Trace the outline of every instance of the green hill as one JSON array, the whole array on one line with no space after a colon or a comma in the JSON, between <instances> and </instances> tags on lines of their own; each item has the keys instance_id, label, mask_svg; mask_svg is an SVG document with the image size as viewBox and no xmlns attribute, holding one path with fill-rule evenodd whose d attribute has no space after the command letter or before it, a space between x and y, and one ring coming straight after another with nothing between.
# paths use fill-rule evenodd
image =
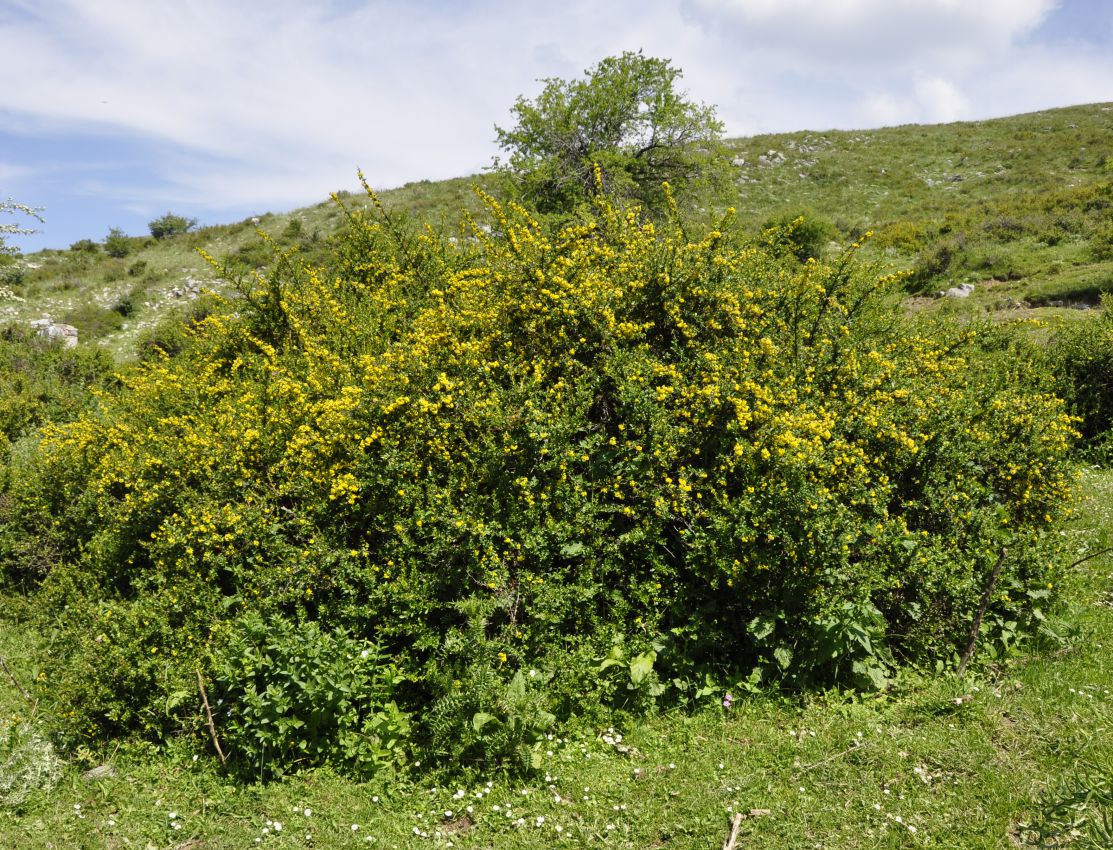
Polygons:
<instances>
[{"instance_id":1,"label":"green hill","mask_svg":"<svg viewBox=\"0 0 1113 850\"><path fill-rule=\"evenodd\" d=\"M737 168L733 192L719 199L718 207L736 206L740 225L755 233L771 218L801 214L830 224L834 243L845 244L871 229L876 234L866 247L894 269L914 269L913 290L928 293L965 281L975 285L974 295L963 303L912 301L912 307L938 306L944 309L1054 312L1059 307L1095 305L1099 293L1113 288L1113 225L1109 224L1113 170L1113 104L1091 104L984 121L852 131L800 132L727 140ZM3 271L7 297L0 293L0 323L27 322L45 316L78 327L82 339L96 339L117 353L131 353L137 338L188 302L199 287L221 287L220 276L196 251L200 247L241 274L266 265L273 255L255 232L262 229L280 246L316 254L343 223L343 213L331 200L307 208L203 228L187 235L163 239L129 238L127 257L109 257L101 244L84 239L69 250L48 250L25 256L18 266ZM382 193L388 207L453 229L462 210L480 208L470 188L491 182L488 174L437 182L421 181ZM360 208L367 199L350 195L344 203ZM693 214L709 217L719 210L702 210Z\"/></svg>"}]
</instances>

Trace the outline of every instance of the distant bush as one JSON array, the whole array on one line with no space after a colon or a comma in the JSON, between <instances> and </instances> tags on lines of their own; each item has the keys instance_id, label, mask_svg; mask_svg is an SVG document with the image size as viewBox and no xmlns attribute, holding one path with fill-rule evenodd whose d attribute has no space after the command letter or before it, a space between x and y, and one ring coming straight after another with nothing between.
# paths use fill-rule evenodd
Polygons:
<instances>
[{"instance_id":1,"label":"distant bush","mask_svg":"<svg viewBox=\"0 0 1113 850\"><path fill-rule=\"evenodd\" d=\"M197 219L185 217L168 212L164 215L149 222L149 228L152 236L157 240L186 233L192 230L197 224Z\"/></svg>"},{"instance_id":2,"label":"distant bush","mask_svg":"<svg viewBox=\"0 0 1113 850\"><path fill-rule=\"evenodd\" d=\"M241 299L199 322L175 358L154 353L97 411L49 432L17 488L31 527L20 531L59 553L38 599L62 625L47 675L52 696L70 706L69 740L130 730L163 735L194 716L196 668L249 702L275 682L265 700L291 706L295 648L341 628L344 640L371 641L404 679L390 697L413 719L410 744L436 759L522 765L551 714L594 710L603 696L644 707L745 681L879 688L902 659L948 662L961 648L1001 547L1014 542L984 624L983 647L1001 647L1037 625L1056 579L1048 530L1069 491L1071 425L1057 398L1013 382L1005 369L982 368L974 331L910 326L896 315L888 294L899 280L860 267L851 248L835 264L807 263L791 270L770 251L729 238L729 221L698 237L598 199L593 214L550 236L526 212L487 200L493 228L455 246L376 212L351 211L328 274L287 257L244 286ZM228 673L222 648L255 619L282 624L264 681ZM295 724L286 724L284 743L299 747Z\"/></svg>"},{"instance_id":3,"label":"distant bush","mask_svg":"<svg viewBox=\"0 0 1113 850\"><path fill-rule=\"evenodd\" d=\"M825 254L828 243L839 234L832 223L812 211L783 212L763 223L763 240L775 254L795 257L800 263L812 259L821 259Z\"/></svg>"},{"instance_id":4,"label":"distant bush","mask_svg":"<svg viewBox=\"0 0 1113 850\"><path fill-rule=\"evenodd\" d=\"M1113 221L1107 221L1096 229L1090 239L1090 247L1093 258L1099 261L1113 260Z\"/></svg>"},{"instance_id":5,"label":"distant bush","mask_svg":"<svg viewBox=\"0 0 1113 850\"><path fill-rule=\"evenodd\" d=\"M287 240L293 240L302 236L304 227L302 220L296 217L290 219L286 226L283 228L282 237Z\"/></svg>"},{"instance_id":6,"label":"distant bush","mask_svg":"<svg viewBox=\"0 0 1113 850\"><path fill-rule=\"evenodd\" d=\"M83 239L71 244L70 249L73 252L96 253L98 252L100 247L97 243L90 239Z\"/></svg>"},{"instance_id":7,"label":"distant bush","mask_svg":"<svg viewBox=\"0 0 1113 850\"><path fill-rule=\"evenodd\" d=\"M131 250L131 240L120 228L111 228L104 241L104 248L106 253L110 256L116 258L122 258L127 256Z\"/></svg>"},{"instance_id":8,"label":"distant bush","mask_svg":"<svg viewBox=\"0 0 1113 850\"><path fill-rule=\"evenodd\" d=\"M912 291L924 291L936 284L961 261L965 240L960 236L931 243L922 249L916 259L907 284Z\"/></svg>"},{"instance_id":9,"label":"distant bush","mask_svg":"<svg viewBox=\"0 0 1113 850\"><path fill-rule=\"evenodd\" d=\"M712 107L690 100L679 85L683 73L668 60L645 56L639 51L605 58L578 80L546 79L544 90L532 101L520 96L511 109L516 124L510 129L495 128L497 142L508 158L495 161L494 168L514 191L542 213L566 214L592 197L597 179L606 191L627 199L638 198L647 208L663 210L662 182L672 182L678 191L713 187L730 178L729 160L720 141L723 128Z\"/></svg>"},{"instance_id":10,"label":"distant bush","mask_svg":"<svg viewBox=\"0 0 1113 850\"><path fill-rule=\"evenodd\" d=\"M86 303L78 306L66 312L62 318L64 322L77 327L83 339L99 339L120 329L123 321L123 314L113 309L106 309L94 303Z\"/></svg>"},{"instance_id":11,"label":"distant bush","mask_svg":"<svg viewBox=\"0 0 1113 850\"><path fill-rule=\"evenodd\" d=\"M130 294L123 297L112 306L111 310L124 318L128 318L133 314L135 307L132 295Z\"/></svg>"},{"instance_id":12,"label":"distant bush","mask_svg":"<svg viewBox=\"0 0 1113 850\"><path fill-rule=\"evenodd\" d=\"M891 224L881 228L875 233L874 244L881 248L891 247L906 253L915 253L921 250L927 237L926 227L922 223L907 221L902 221Z\"/></svg>"}]
</instances>

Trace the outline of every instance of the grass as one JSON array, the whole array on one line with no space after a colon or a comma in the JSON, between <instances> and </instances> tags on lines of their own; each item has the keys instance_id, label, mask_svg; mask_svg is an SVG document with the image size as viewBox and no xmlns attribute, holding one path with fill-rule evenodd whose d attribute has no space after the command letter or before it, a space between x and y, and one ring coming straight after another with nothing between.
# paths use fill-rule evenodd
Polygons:
<instances>
[{"instance_id":1,"label":"grass","mask_svg":"<svg viewBox=\"0 0 1113 850\"><path fill-rule=\"evenodd\" d=\"M995 848L1036 845L1037 832L1070 836L1074 847L1100 847L1086 836L1104 807L1073 792L1113 776L1113 559L1108 553L1073 569L1058 623L1066 643L1017 657L968 678L907 675L893 692L875 697L833 692L797 698L768 695L735 699L734 706L626 722L617 732L574 725L554 739L539 775L529 781L492 777L396 776L360 784L321 770L265 785L239 785L223 776L215 759L172 742L160 751L133 743L104 753L78 752L54 789L38 791L19 807L0 808L0 846L185 848L264 847L389 847L534 848L595 846L618 848L701 848L721 846L735 814L742 812L739 845L793 848ZM1078 559L1113 544L1113 470L1082 472L1078 515L1063 533ZM1 610L0 651L17 677L27 681L34 676L35 658L50 650L49 635L31 635L19 615L21 599L8 597ZM0 689L0 720L26 717L29 706L7 680ZM109 775L84 776L98 765L109 765Z\"/></svg>"}]
</instances>

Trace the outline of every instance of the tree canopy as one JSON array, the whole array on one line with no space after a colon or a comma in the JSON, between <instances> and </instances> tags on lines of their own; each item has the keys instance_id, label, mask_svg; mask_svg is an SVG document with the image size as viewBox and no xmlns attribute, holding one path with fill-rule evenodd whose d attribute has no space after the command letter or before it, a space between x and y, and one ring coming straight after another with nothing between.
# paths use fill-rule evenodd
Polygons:
<instances>
[{"instance_id":1,"label":"tree canopy","mask_svg":"<svg viewBox=\"0 0 1113 850\"><path fill-rule=\"evenodd\" d=\"M511 110L517 123L511 130L496 127L498 145L509 155L505 162L496 159L495 169L508 176L519 194L542 212L566 212L594 192L596 166L600 168L605 192L634 199L650 207L658 206L663 181L684 192L723 175L727 162L719 143L724 125L716 118L714 107L692 101L676 86L683 73L668 60L644 56L640 51L604 59L578 80L545 79L543 92L533 101L520 96Z\"/></svg>"}]
</instances>

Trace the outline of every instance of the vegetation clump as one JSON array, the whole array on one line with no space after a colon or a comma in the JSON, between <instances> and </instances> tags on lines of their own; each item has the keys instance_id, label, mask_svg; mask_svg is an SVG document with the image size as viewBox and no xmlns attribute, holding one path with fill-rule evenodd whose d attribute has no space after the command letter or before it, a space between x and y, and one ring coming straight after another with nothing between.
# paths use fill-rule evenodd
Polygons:
<instances>
[{"instance_id":1,"label":"vegetation clump","mask_svg":"<svg viewBox=\"0 0 1113 850\"><path fill-rule=\"evenodd\" d=\"M1037 626L1056 579L1046 534L1068 495L1071 419L1052 395L1018 389L1003 371L974 369L975 333L917 328L896 316L887 292L900 281L860 265L853 245L830 263L785 264L773 251L732 238L728 221L699 236L598 196L592 213L551 234L523 209L485 198L491 222L457 243L400 224L371 196L371 212L353 208L329 273L285 253L233 303L200 320L179 354L152 357L89 413L45 432L39 454L13 478L26 534L57 557L39 593L45 611L67 612L45 682L69 704L69 735L166 734L194 715L182 707L199 670L227 708L217 720L249 762L266 749L367 772L418 754L526 767L552 718L614 706L708 698L745 682L883 687L895 663L949 661L963 648L989 576L1005 546L1010 551L982 623L984 644L1001 647ZM332 726L308 723L280 681L341 683L358 674L376 682L374 704L352 708ZM297 671L315 634L322 666L340 664L345 640L373 643L377 668L326 675ZM343 743L369 723L390 731L367 753ZM273 635L269 649L259 649L258 615Z\"/></svg>"},{"instance_id":2,"label":"vegetation clump","mask_svg":"<svg viewBox=\"0 0 1113 850\"><path fill-rule=\"evenodd\" d=\"M1064 325L1054 335L1048 347L1048 359L1050 370L1056 381L1056 390L1067 402L1070 409L1079 419L1079 428L1086 446L1097 459L1113 460L1113 293L1101 295L1101 310L1083 320Z\"/></svg>"},{"instance_id":3,"label":"vegetation clump","mask_svg":"<svg viewBox=\"0 0 1113 850\"><path fill-rule=\"evenodd\" d=\"M104 240L104 249L106 254L110 257L121 259L125 257L131 252L132 246L132 240L119 228L112 227Z\"/></svg>"},{"instance_id":4,"label":"vegetation clump","mask_svg":"<svg viewBox=\"0 0 1113 850\"><path fill-rule=\"evenodd\" d=\"M152 237L158 240L187 233L194 229L197 225L197 219L185 217L168 211L166 214L149 222L149 227Z\"/></svg>"}]
</instances>

